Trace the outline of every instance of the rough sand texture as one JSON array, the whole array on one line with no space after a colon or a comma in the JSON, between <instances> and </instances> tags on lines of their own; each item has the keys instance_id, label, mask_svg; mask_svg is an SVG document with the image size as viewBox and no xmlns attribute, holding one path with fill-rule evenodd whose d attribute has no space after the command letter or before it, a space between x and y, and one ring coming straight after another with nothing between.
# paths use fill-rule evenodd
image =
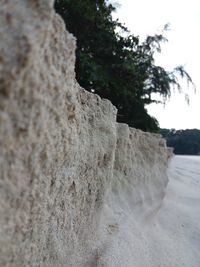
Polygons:
<instances>
[{"instance_id":1,"label":"rough sand texture","mask_svg":"<svg viewBox=\"0 0 200 267\"><path fill-rule=\"evenodd\" d=\"M65 30L64 22L53 11L53 1L45 0L5 0L0 6L0 173L0 266L11 267L125 267L200 267L200 244L200 187L199 183L200 169L199 157L174 157L169 171L170 183L165 193L168 180L166 171L171 151L167 149L161 137L131 129L126 125L116 123L116 108L108 101L87 92L76 83L74 70L75 54L75 38Z\"/></svg>"},{"instance_id":2,"label":"rough sand texture","mask_svg":"<svg viewBox=\"0 0 200 267\"><path fill-rule=\"evenodd\" d=\"M125 125L116 125L116 108L108 101L86 91L79 86L75 79L74 65L75 59L75 38L65 30L64 24L60 17L53 11L53 1L45 0L6 0L1 3L0 8L0 150L0 266L25 267L37 266L48 267L96 267L102 249L106 250L100 230L100 225L103 207L109 197L115 196L112 192L115 188L115 181L121 187L121 181L126 177L132 181L128 190L128 183L122 192L118 192L123 198L125 193L131 211L135 204L145 202L144 208L135 209L135 218L144 218L136 214L141 214L145 217L161 204L167 181L166 171L170 154L161 137L130 129ZM109 232L118 231L117 225L109 225ZM129 197L131 188L134 198ZM138 229L133 226L133 232ZM124 261L121 266L127 266ZM109 262L105 265L109 267Z\"/></svg>"},{"instance_id":3,"label":"rough sand texture","mask_svg":"<svg viewBox=\"0 0 200 267\"><path fill-rule=\"evenodd\" d=\"M114 154L116 145L116 108L107 100L103 100L98 96L87 92L76 83L74 70L75 54L75 38L65 30L64 24L60 17L53 11L53 1L45 0L10 0L1 2L0 10L0 147L0 266L49 266L81 266L94 251L98 226L106 188L113 171Z\"/></svg>"},{"instance_id":4,"label":"rough sand texture","mask_svg":"<svg viewBox=\"0 0 200 267\"><path fill-rule=\"evenodd\" d=\"M99 261L97 266L102 267L123 267L183 267L200 267L200 167L200 157L182 156L175 156L170 164L169 173L170 178L165 198L159 209L152 210L147 217L142 216L145 214L140 210L149 210L148 203L143 202L143 206L139 203L131 207L127 207L127 202L129 203L136 198L131 190L125 193L124 188L125 182L121 183L120 195L121 201L116 201L116 191L112 190L113 197L110 197L104 210L104 217L102 223L102 235L104 238L104 246L100 253Z\"/></svg>"}]
</instances>

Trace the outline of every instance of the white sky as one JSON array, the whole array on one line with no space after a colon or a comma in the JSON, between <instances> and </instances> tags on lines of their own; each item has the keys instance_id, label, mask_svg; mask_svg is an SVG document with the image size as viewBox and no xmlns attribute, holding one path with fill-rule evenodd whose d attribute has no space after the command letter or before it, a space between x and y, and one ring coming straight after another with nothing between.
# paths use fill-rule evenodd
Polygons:
<instances>
[{"instance_id":1,"label":"white sky","mask_svg":"<svg viewBox=\"0 0 200 267\"><path fill-rule=\"evenodd\" d=\"M200 60L200 0L120 0L116 0L120 5L114 17L119 19L119 21L125 24L134 35L139 35L142 39L147 35L161 32L161 30L166 23L170 23L170 30L166 34L168 39L168 43L162 45L162 53L156 57L156 64L162 66L167 70L171 70L178 65L184 65L186 70L191 76L197 88L196 94L193 93L192 88L188 92L186 84L184 87L190 98L190 105L188 106L184 99L184 95L176 94L172 94L171 100L164 107L160 104L151 104L148 108L148 112L152 115L157 118L162 128L173 128L177 129L196 128L200 129L200 121L199 117L200 113L200 74L199 70Z\"/></svg>"}]
</instances>

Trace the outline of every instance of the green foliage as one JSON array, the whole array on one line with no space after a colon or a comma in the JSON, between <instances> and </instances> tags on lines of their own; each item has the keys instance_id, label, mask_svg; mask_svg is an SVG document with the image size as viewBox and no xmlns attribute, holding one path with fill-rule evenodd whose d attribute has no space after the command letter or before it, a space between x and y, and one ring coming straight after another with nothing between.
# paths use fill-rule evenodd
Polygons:
<instances>
[{"instance_id":1,"label":"green foliage","mask_svg":"<svg viewBox=\"0 0 200 267\"><path fill-rule=\"evenodd\" d=\"M98 94L104 98L108 98L118 109L118 121L127 123L131 126L147 131L158 131L158 121L147 113L145 106L156 101L152 97L153 93L161 95L164 101L170 96L170 85L178 86L179 91L181 88L175 73L179 72L183 76L187 78L189 82L193 82L190 77L184 70L183 67L177 67L173 72L168 72L161 67L154 64L154 52L161 52L161 43L167 40L163 35L148 36L145 41L141 43L138 36L130 35L128 29L117 20L114 20L111 15L115 8L105 0L55 0L55 9L65 21L67 29L77 37L76 64L76 76L79 84L87 90Z\"/></svg>"},{"instance_id":2,"label":"green foliage","mask_svg":"<svg viewBox=\"0 0 200 267\"><path fill-rule=\"evenodd\" d=\"M200 155L200 130L194 129L180 130L170 129L172 130L166 129L160 129L160 132L165 139L166 137L167 142L167 145L174 148L174 152L175 154L196 155Z\"/></svg>"}]
</instances>

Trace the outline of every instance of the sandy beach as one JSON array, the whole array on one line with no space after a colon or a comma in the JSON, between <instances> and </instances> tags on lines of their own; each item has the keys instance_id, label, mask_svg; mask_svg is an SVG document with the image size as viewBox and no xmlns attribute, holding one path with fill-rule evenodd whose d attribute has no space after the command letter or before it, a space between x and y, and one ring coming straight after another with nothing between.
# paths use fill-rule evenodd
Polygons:
<instances>
[{"instance_id":1,"label":"sandy beach","mask_svg":"<svg viewBox=\"0 0 200 267\"><path fill-rule=\"evenodd\" d=\"M185 77L187 84L194 86L192 79L181 64L168 71L155 61L154 54L160 51L160 45L165 39L164 31L142 38L129 31L124 24L112 17L116 4L112 1L7 0L1 1L0 10L0 187L0 267L178 267L200 267L200 156L173 156L173 147L175 153L189 153L194 154L200 152L200 130L191 128L190 119L181 112L179 100L175 101L175 110L165 119L167 130L158 117L164 112L155 112L155 116L147 110L148 105L162 102L167 103L176 87L185 99L189 100L178 77ZM151 5L142 4L142 10L137 12L136 3L129 3L129 9L133 19L137 13L140 19L137 25L148 25L153 19ZM174 121L176 116L185 123L184 130L175 130L180 125ZM174 7L162 3L159 7L167 14L167 7L174 12ZM184 44L186 35L190 43L194 44L190 36L184 33L184 38L180 47ZM181 32L184 27L177 16ZM199 121L192 115L197 128ZM150 21L145 14L146 10L151 16ZM160 19L162 14L155 9ZM169 54L166 58L172 63ZM172 137L172 143L167 142Z\"/></svg>"},{"instance_id":2,"label":"sandy beach","mask_svg":"<svg viewBox=\"0 0 200 267\"><path fill-rule=\"evenodd\" d=\"M169 181L165 195L162 204L146 216L140 210L147 210L148 206L130 209L126 209L122 206L111 201L107 206L107 211L105 212L104 223L110 225L110 231L105 239L106 249L100 252L101 257L97 266L122 267L192 267L199 267L200 265L200 169L200 156L174 156L170 164L168 173ZM127 199L126 195L123 199Z\"/></svg>"}]
</instances>

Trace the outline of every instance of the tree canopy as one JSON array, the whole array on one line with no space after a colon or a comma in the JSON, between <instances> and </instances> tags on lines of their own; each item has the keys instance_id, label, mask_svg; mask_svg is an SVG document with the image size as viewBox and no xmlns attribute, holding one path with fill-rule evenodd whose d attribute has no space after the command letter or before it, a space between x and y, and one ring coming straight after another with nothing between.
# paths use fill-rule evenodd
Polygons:
<instances>
[{"instance_id":1,"label":"tree canopy","mask_svg":"<svg viewBox=\"0 0 200 267\"><path fill-rule=\"evenodd\" d=\"M113 20L112 13L116 8L106 0L55 0L55 9L61 16L65 22L67 29L77 37L76 64L76 77L79 84L87 90L98 94L102 97L110 100L118 109L117 121L127 123L131 126L147 131L158 131L158 121L149 115L145 107L147 105L157 101L153 97L153 93L158 94L163 97L164 102L170 96L171 90L171 85L176 86L180 91L181 88L177 78L177 74L187 78L188 82L192 82L191 78L182 66L177 67L172 71L167 71L162 67L155 65L154 58L154 54L161 51L161 43L167 40L162 34L147 37L142 43L138 36L132 35L124 25L117 20Z\"/></svg>"},{"instance_id":2,"label":"tree canopy","mask_svg":"<svg viewBox=\"0 0 200 267\"><path fill-rule=\"evenodd\" d=\"M160 132L162 135L167 141L167 145L174 148L174 152L175 154L196 155L200 155L200 130L196 129L177 130L173 129L160 129Z\"/></svg>"}]
</instances>

